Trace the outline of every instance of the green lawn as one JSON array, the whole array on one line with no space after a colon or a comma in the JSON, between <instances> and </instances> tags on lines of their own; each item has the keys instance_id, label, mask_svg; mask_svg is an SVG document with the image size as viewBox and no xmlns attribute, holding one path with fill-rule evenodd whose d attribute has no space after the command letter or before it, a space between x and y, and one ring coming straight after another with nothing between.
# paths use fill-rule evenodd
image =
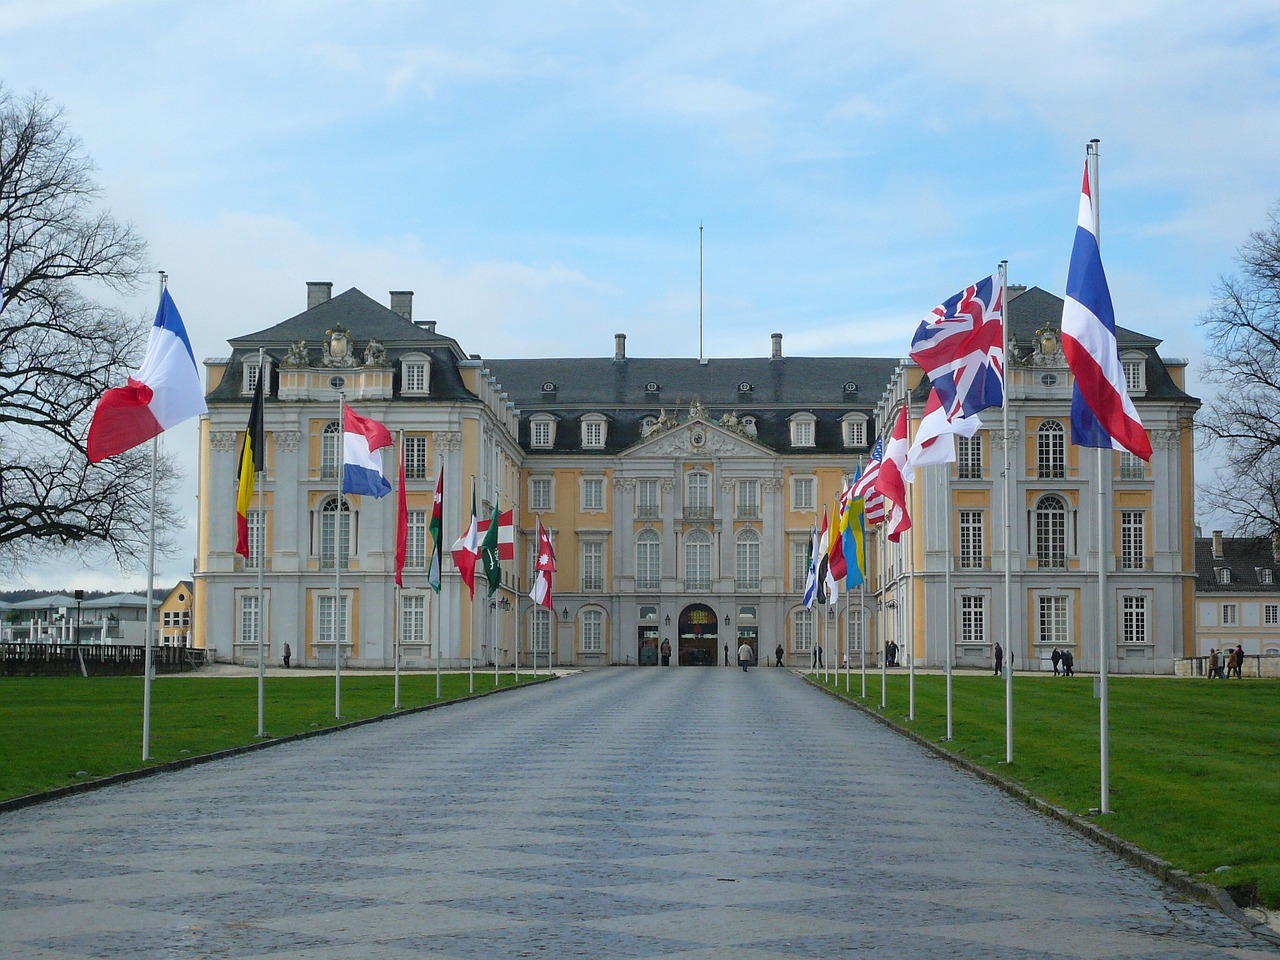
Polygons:
<instances>
[{"instance_id":1,"label":"green lawn","mask_svg":"<svg viewBox=\"0 0 1280 960\"><path fill-rule=\"evenodd\" d=\"M142 677L100 677L0 678L0 799L7 799L151 765L257 742L257 678L160 677L153 683L150 734L152 764L141 760L143 684ZM333 675L266 679L263 723L268 737L279 737L394 712L394 676L344 674L342 680L342 721L334 718L335 685ZM437 702L435 674L401 675L401 707L407 709ZM441 699L448 700L469 696L467 674L444 674ZM494 690L493 672L475 672L476 694ZM514 685L511 673L502 675L502 687ZM522 672L521 684L538 678Z\"/></svg>"},{"instance_id":2,"label":"green lawn","mask_svg":"<svg viewBox=\"0 0 1280 960\"><path fill-rule=\"evenodd\" d=\"M1094 818L1100 826L1210 883L1227 886L1256 884L1260 901L1268 907L1280 906L1280 838L1270 822L1280 804L1280 683L1269 680L1209 682L1203 679L1111 677L1109 683L1110 814ZM917 734L1014 781L1048 801L1082 815L1100 806L1099 701L1093 697L1094 678L1016 677L1014 687L1014 763L1005 764L1005 684L997 677L965 675L953 677L953 741L946 743L945 677L917 674L915 721L908 721L909 687L907 674L899 669L888 676L884 716ZM880 673L868 673L868 705L880 714ZM850 682L850 697L860 699L862 680L855 671ZM832 685L843 697L845 681L841 676Z\"/></svg>"}]
</instances>

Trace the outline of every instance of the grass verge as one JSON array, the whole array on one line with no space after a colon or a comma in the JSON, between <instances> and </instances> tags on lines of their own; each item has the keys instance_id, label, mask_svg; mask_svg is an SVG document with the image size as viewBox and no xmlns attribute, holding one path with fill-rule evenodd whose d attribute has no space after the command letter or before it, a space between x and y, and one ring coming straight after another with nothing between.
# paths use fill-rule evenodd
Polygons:
<instances>
[{"instance_id":1,"label":"grass verge","mask_svg":"<svg viewBox=\"0 0 1280 960\"><path fill-rule=\"evenodd\" d=\"M143 682L141 677L98 677L0 678L0 801L257 742L257 677L207 678L161 677L152 686L149 763L141 759ZM341 692L342 719L334 717L335 685L333 675L268 678L264 688L264 725L268 738L283 737L349 722L394 713L394 676L343 673ZM436 701L436 679L433 673L401 675L401 708L409 709L470 696L467 674L444 674L440 701ZM493 672L475 674L475 694L490 692L495 688ZM501 687L514 686L513 675L503 674ZM537 678L521 673L522 685Z\"/></svg>"},{"instance_id":2,"label":"grass verge","mask_svg":"<svg viewBox=\"0 0 1280 960\"><path fill-rule=\"evenodd\" d=\"M1280 908L1280 836L1269 826L1280 799L1280 683L1265 680L1212 683L1199 679L1111 677L1109 683L1110 814L1092 817L1099 826L1201 879L1243 895L1255 887L1257 903L1270 909ZM953 676L953 739L947 743L945 676L916 675L915 720L909 720L909 686L907 674L897 670L887 678L883 711L879 673L867 675L867 699L861 702L861 676L851 676L849 697L948 751L995 772L1053 804L1085 817L1100 805L1099 701L1094 698L1094 678L1015 677L1013 764L1006 764L1005 684L996 676ZM839 676L826 685L845 697L845 679Z\"/></svg>"}]
</instances>

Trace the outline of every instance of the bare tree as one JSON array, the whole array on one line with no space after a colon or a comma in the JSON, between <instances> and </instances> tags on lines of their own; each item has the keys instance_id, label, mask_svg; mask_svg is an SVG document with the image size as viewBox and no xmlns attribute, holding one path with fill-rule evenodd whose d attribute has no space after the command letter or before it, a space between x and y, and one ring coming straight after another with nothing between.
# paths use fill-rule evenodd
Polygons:
<instances>
[{"instance_id":1,"label":"bare tree","mask_svg":"<svg viewBox=\"0 0 1280 960\"><path fill-rule=\"evenodd\" d=\"M1266 227L1253 233L1237 253L1238 275L1220 278L1211 307L1199 321L1208 336L1206 378L1220 386L1217 396L1206 406L1202 424L1221 456L1222 467L1203 489L1208 504L1235 520L1238 534L1261 535L1280 529L1280 204L1270 210Z\"/></svg>"},{"instance_id":2,"label":"bare tree","mask_svg":"<svg viewBox=\"0 0 1280 960\"><path fill-rule=\"evenodd\" d=\"M107 552L126 567L145 549L148 529L150 465L146 447L94 465L88 464L84 443L94 404L108 386L121 386L138 361L148 324L94 299L95 292L123 295L138 288L146 246L132 227L97 209L100 194L92 163L62 120L61 111L37 93L20 100L0 85L0 285L4 293L0 305L0 569L12 572L71 552L85 558ZM176 473L172 462L157 464L157 479L166 495L158 499L157 529L168 530L179 520L168 499Z\"/></svg>"}]
</instances>

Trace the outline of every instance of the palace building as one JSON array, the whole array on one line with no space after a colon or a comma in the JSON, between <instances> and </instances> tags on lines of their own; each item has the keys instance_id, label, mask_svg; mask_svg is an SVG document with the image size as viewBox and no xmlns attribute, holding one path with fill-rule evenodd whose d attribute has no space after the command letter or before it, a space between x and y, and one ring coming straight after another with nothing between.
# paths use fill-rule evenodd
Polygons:
<instances>
[{"instance_id":1,"label":"palace building","mask_svg":"<svg viewBox=\"0 0 1280 960\"><path fill-rule=\"evenodd\" d=\"M618 333L611 356L546 359L485 359L412 314L412 292L395 291L385 307L354 288L334 297L328 283L311 283L304 312L266 329L232 339L229 358L208 361L208 413L202 422L198 558L194 575L195 640L221 658L253 663L263 627L273 662L289 642L297 664L332 666L339 641L345 666L390 668L398 634L402 666L489 664L654 664L665 638L680 665L721 665L746 640L767 664L780 644L788 665L808 665L819 645L831 664L875 657L890 638L920 665L945 663L949 627L956 663L985 666L1008 628L1018 668L1037 666L1054 646L1074 648L1080 670L1098 661L1097 564L1102 561L1115 634L1106 647L1118 672L1166 672L1193 647L1192 417L1199 403L1182 390L1186 363L1159 357L1157 339L1118 331L1130 392L1157 449L1151 464L1106 452L1103 477L1113 506L1105 550L1098 554L1095 453L1069 445L1071 384L1057 341L1062 301L1038 289L1009 288L1011 400L1007 433L997 409L983 412L983 430L960 445L957 464L924 468L912 490L913 532L891 550L869 533L871 576L866 587L811 611L801 602L813 528L867 458L881 428L909 395L917 420L927 388L917 367L895 358L786 357L781 333L747 358L633 358ZM403 590L394 585L396 497L341 496L340 394L360 414L384 423L403 446L410 535ZM473 483L478 515L515 509L517 550L492 598L481 579L473 602L447 552L470 518ZM265 466L250 513L250 558L234 553L239 452L254 387L265 377ZM557 556L551 611L528 600L537 519L551 533ZM442 469L446 560L439 596L426 583L431 505ZM1012 510L1004 507L1003 455L1009 445ZM392 482L400 465L393 447L383 457ZM1005 529L1013 564L1005 577Z\"/></svg>"}]
</instances>

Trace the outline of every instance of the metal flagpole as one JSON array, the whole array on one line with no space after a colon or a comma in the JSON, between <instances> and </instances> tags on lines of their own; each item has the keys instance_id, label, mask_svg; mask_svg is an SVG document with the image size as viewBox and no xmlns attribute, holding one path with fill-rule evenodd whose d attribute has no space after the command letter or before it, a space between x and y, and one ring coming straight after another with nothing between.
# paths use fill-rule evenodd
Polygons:
<instances>
[{"instance_id":1,"label":"metal flagpole","mask_svg":"<svg viewBox=\"0 0 1280 960\"><path fill-rule=\"evenodd\" d=\"M255 477L258 504L257 519L257 536L262 539L257 551L258 579L258 596L257 603L258 625L258 738L265 738L265 658L268 645L266 641L265 592L264 588L266 535L262 488L265 470L265 450L253 450L255 459L262 458L263 470L257 471ZM261 380L266 374L264 359L264 348L259 348L258 376ZM265 403L259 415L265 420ZM268 384L262 383L262 389L264 398ZM254 545L251 540L250 549L252 554ZM265 442L265 426L262 434ZM254 426L250 422L249 431ZM246 435L246 443L251 441Z\"/></svg>"},{"instance_id":2,"label":"metal flagpole","mask_svg":"<svg viewBox=\"0 0 1280 960\"><path fill-rule=\"evenodd\" d=\"M401 706L400 687L400 660L399 653L400 639L404 624L404 612L402 608L401 591L399 585L394 585L393 590L395 609L395 633L393 637L394 683L394 708L399 710ZM398 457L399 476L403 477L404 437L404 430L399 430ZM399 521L397 505L397 526ZM398 496L404 492L399 490Z\"/></svg>"},{"instance_id":3,"label":"metal flagpole","mask_svg":"<svg viewBox=\"0 0 1280 960\"><path fill-rule=\"evenodd\" d=\"M904 576L908 587L903 599L904 636L909 636L910 643L909 658L909 705L908 720L915 720L915 648L916 644L914 619L915 605L915 564L914 547L915 533L914 525L907 530L907 540L906 561L904 565ZM908 431L910 428L911 418L910 387L904 370L904 401L907 412ZM909 502L910 496L904 488L904 495ZM906 572L909 564L910 573Z\"/></svg>"},{"instance_id":4,"label":"metal flagpole","mask_svg":"<svg viewBox=\"0 0 1280 960\"><path fill-rule=\"evenodd\" d=\"M469 692L474 695L475 689L475 680L474 669L475 661L474 650L476 635L476 610L474 600L474 586L475 570L473 565L472 570L472 605L470 609L469 636ZM475 508L475 490L476 482L473 474L473 496L472 500L473 512L467 529L468 533L477 522L477 518L474 512Z\"/></svg>"},{"instance_id":5,"label":"metal flagpole","mask_svg":"<svg viewBox=\"0 0 1280 960\"><path fill-rule=\"evenodd\" d=\"M946 705L946 729L945 740L950 741L953 737L953 664L954 642L954 603L952 577L954 563L952 530L953 516L951 493L951 468L948 464L944 480L945 551L946 563L944 574L944 593L945 597L944 622Z\"/></svg>"},{"instance_id":6,"label":"metal flagpole","mask_svg":"<svg viewBox=\"0 0 1280 960\"><path fill-rule=\"evenodd\" d=\"M142 759L146 761L151 759L149 746L150 738L151 690L153 674L154 583L155 555L156 465L158 454L158 437L152 437L150 489L150 512L148 542L147 615L144 667L144 698Z\"/></svg>"},{"instance_id":7,"label":"metal flagpole","mask_svg":"<svg viewBox=\"0 0 1280 960\"><path fill-rule=\"evenodd\" d=\"M859 586L860 592L859 617L860 627L859 631L860 643L861 673L861 697L865 700L867 694L866 689L866 650L867 634L866 627L865 584L866 571L863 571L863 582ZM865 552L865 533L864 535L864 554Z\"/></svg>"},{"instance_id":8,"label":"metal flagpole","mask_svg":"<svg viewBox=\"0 0 1280 960\"><path fill-rule=\"evenodd\" d=\"M846 576L845 606L844 617L844 630L842 639L844 640L844 655L842 659L842 664L845 674L845 692L850 693L851 675L851 652L848 647L848 638L850 631L850 595L847 588L848 582ZM846 567L848 562L846 557Z\"/></svg>"},{"instance_id":9,"label":"metal flagpole","mask_svg":"<svg viewBox=\"0 0 1280 960\"><path fill-rule=\"evenodd\" d=\"M1004 637L1006 646L1004 666L1005 675L1006 723L1006 764L1014 761L1013 670L1014 643L1012 633L1012 500L1011 451L1013 441L1009 429L1010 388L1008 373L1008 346L1007 261L1001 261L999 268L1001 306L1004 313L1002 320L1002 347L1005 357L1005 378L1002 407L1003 467L1004 487Z\"/></svg>"},{"instance_id":10,"label":"metal flagpole","mask_svg":"<svg viewBox=\"0 0 1280 960\"><path fill-rule=\"evenodd\" d=\"M887 702L886 694L887 684L887 632L888 628L887 619L887 572L888 568L887 557L888 545L886 533L887 521L887 516L886 521L879 524L883 549L881 566L882 570L880 578L880 620L879 631L881 635L881 708L886 710Z\"/></svg>"},{"instance_id":11,"label":"metal flagpole","mask_svg":"<svg viewBox=\"0 0 1280 960\"><path fill-rule=\"evenodd\" d=\"M335 512L334 533L335 598L333 618L333 631L335 643L335 719L341 719L341 686L342 636L345 626L341 611L341 586L343 514L343 490L345 427L344 392L338 390L339 408L336 458L337 490L337 508Z\"/></svg>"},{"instance_id":12,"label":"metal flagpole","mask_svg":"<svg viewBox=\"0 0 1280 960\"><path fill-rule=\"evenodd\" d=\"M443 499L440 491L436 489L433 493L433 514L435 497L441 497L441 528L438 533L440 546L440 568L436 571L441 583L441 589L437 591L433 602L435 625L435 632L433 640L435 651L436 683L436 700L441 699L441 644L442 614L441 616L443 581L443 549L444 535L443 526L444 520ZM437 453L437 482L442 485L444 466L444 458ZM436 547L433 543L433 560Z\"/></svg>"},{"instance_id":13,"label":"metal flagpole","mask_svg":"<svg viewBox=\"0 0 1280 960\"><path fill-rule=\"evenodd\" d=\"M1106 579L1106 542L1107 520L1111 510L1108 479L1105 472L1104 448L1096 447L1097 498L1098 578L1099 695L1100 725L1100 813L1110 814L1109 792L1109 710L1108 687L1109 656ZM1094 231L1100 247L1100 210L1098 194L1098 139L1090 140L1086 149L1090 176Z\"/></svg>"}]
</instances>

